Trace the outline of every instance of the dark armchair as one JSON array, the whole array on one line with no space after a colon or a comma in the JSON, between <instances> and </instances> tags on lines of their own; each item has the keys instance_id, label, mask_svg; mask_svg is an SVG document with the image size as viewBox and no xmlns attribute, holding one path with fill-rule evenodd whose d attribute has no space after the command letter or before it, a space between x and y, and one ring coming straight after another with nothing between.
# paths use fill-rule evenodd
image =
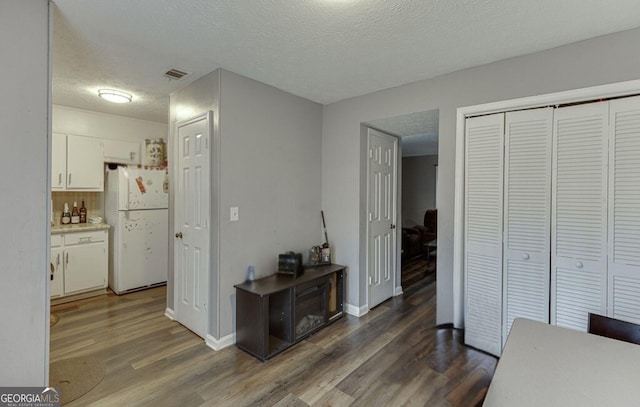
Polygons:
<instances>
[{"instance_id":1,"label":"dark armchair","mask_svg":"<svg viewBox=\"0 0 640 407\"><path fill-rule=\"evenodd\" d=\"M426 211L424 217L423 226L419 225L414 227L420 231L423 244L425 244L433 240L437 239L437 209L430 209Z\"/></svg>"},{"instance_id":2,"label":"dark armchair","mask_svg":"<svg viewBox=\"0 0 640 407\"><path fill-rule=\"evenodd\" d=\"M406 228L402 228L402 258L407 259L412 258L418 255L422 254L422 239L420 231L414 227L408 228L404 227Z\"/></svg>"},{"instance_id":3,"label":"dark armchair","mask_svg":"<svg viewBox=\"0 0 640 407\"><path fill-rule=\"evenodd\" d=\"M424 217L424 225L417 225L413 227L406 227L402 229L402 258L410 258L422 254L426 254L428 249L427 244L437 238L437 210L433 209L434 210L426 210Z\"/></svg>"}]
</instances>

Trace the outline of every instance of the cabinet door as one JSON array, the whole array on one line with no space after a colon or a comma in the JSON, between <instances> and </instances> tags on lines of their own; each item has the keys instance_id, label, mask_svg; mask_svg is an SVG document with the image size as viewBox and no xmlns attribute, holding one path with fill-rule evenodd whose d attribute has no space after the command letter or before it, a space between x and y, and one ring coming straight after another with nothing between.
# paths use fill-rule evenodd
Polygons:
<instances>
[{"instance_id":1,"label":"cabinet door","mask_svg":"<svg viewBox=\"0 0 640 407\"><path fill-rule=\"evenodd\" d=\"M64 190L66 185L66 158L67 136L64 134L56 133L52 133L51 169L51 190Z\"/></svg>"},{"instance_id":2,"label":"cabinet door","mask_svg":"<svg viewBox=\"0 0 640 407\"><path fill-rule=\"evenodd\" d=\"M544 108L506 113L505 123L505 164L504 209L503 312L503 344L506 340L514 318L522 317L545 323L549 323L550 256L551 157L553 118L553 108Z\"/></svg>"},{"instance_id":3,"label":"cabinet door","mask_svg":"<svg viewBox=\"0 0 640 407\"><path fill-rule=\"evenodd\" d=\"M50 261L53 268L52 280L50 277L50 296L51 298L62 296L64 292L64 272L63 261L64 259L63 254L63 249L59 247L54 247L56 248L51 248L51 257Z\"/></svg>"},{"instance_id":4,"label":"cabinet door","mask_svg":"<svg viewBox=\"0 0 640 407\"><path fill-rule=\"evenodd\" d=\"M104 162L123 164L140 164L140 144L138 143L119 140L104 139L102 140L103 146L103 152Z\"/></svg>"},{"instance_id":5,"label":"cabinet door","mask_svg":"<svg viewBox=\"0 0 640 407\"><path fill-rule=\"evenodd\" d=\"M606 314L607 272L607 161L608 139L608 102L599 102L582 105L556 109L554 116L552 191L551 313L551 323L563 327L587 331L588 313Z\"/></svg>"},{"instance_id":6,"label":"cabinet door","mask_svg":"<svg viewBox=\"0 0 640 407\"><path fill-rule=\"evenodd\" d=\"M640 323L640 125L640 97L629 98L610 101L609 179L609 202L608 311L609 316L638 324Z\"/></svg>"},{"instance_id":7,"label":"cabinet door","mask_svg":"<svg viewBox=\"0 0 640 407\"><path fill-rule=\"evenodd\" d=\"M107 273L107 255L106 244L102 243L96 244L89 244L67 247L65 248L64 257L65 268L64 279L64 290L65 294L71 294L76 292L102 288L106 287Z\"/></svg>"},{"instance_id":8,"label":"cabinet door","mask_svg":"<svg viewBox=\"0 0 640 407\"><path fill-rule=\"evenodd\" d=\"M465 206L465 334L465 343L495 355L500 355L502 347L502 274L503 224L503 173L504 113L466 119L465 132L466 139Z\"/></svg>"},{"instance_id":9,"label":"cabinet door","mask_svg":"<svg viewBox=\"0 0 640 407\"><path fill-rule=\"evenodd\" d=\"M67 181L66 186L68 190L78 189L103 191L104 170L102 146L100 139L81 136L67 135Z\"/></svg>"}]
</instances>

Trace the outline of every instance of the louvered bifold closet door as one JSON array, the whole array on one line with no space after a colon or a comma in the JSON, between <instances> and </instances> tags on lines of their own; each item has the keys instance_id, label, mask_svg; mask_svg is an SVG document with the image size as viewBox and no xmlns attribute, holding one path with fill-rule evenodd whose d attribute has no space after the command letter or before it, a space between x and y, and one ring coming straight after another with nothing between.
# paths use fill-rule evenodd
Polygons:
<instances>
[{"instance_id":1,"label":"louvered bifold closet door","mask_svg":"<svg viewBox=\"0 0 640 407\"><path fill-rule=\"evenodd\" d=\"M545 108L506 113L505 122L504 238L503 285L503 344L507 337L508 333L515 318L522 317L542 322L549 323L551 191L551 172L553 113L553 108Z\"/></svg>"},{"instance_id":2,"label":"louvered bifold closet door","mask_svg":"<svg viewBox=\"0 0 640 407\"><path fill-rule=\"evenodd\" d=\"M608 102L600 102L557 109L554 114L554 137L552 194L551 323L559 326L587 331L587 316L589 312L604 314L606 310L607 250L607 186Z\"/></svg>"},{"instance_id":3,"label":"louvered bifold closet door","mask_svg":"<svg viewBox=\"0 0 640 407\"><path fill-rule=\"evenodd\" d=\"M640 97L615 100L610 102L609 193L609 213L608 314L613 317L635 323L640 323Z\"/></svg>"},{"instance_id":4,"label":"louvered bifold closet door","mask_svg":"<svg viewBox=\"0 0 640 407\"><path fill-rule=\"evenodd\" d=\"M500 355L502 346L501 336L502 326L502 225L504 114L498 114L467 119L465 126L465 256L465 343L495 355Z\"/></svg>"}]
</instances>

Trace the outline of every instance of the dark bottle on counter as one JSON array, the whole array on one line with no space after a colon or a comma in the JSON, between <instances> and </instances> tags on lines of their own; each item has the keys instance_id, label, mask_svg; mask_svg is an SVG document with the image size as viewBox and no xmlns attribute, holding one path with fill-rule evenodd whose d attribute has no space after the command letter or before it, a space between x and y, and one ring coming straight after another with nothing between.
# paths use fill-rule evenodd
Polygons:
<instances>
[{"instance_id":1,"label":"dark bottle on counter","mask_svg":"<svg viewBox=\"0 0 640 407\"><path fill-rule=\"evenodd\" d=\"M69 211L69 208L67 203L64 203L64 208L62 214L61 220L61 224L65 225L71 223L71 215Z\"/></svg>"},{"instance_id":2,"label":"dark bottle on counter","mask_svg":"<svg viewBox=\"0 0 640 407\"><path fill-rule=\"evenodd\" d=\"M85 206L85 202L83 200L80 208L79 211L79 219L80 223L87 223L87 210Z\"/></svg>"},{"instance_id":3,"label":"dark bottle on counter","mask_svg":"<svg viewBox=\"0 0 640 407\"><path fill-rule=\"evenodd\" d=\"M78 209L77 204L78 203L74 201L71 216L71 222L72 224L76 224L80 223L80 218Z\"/></svg>"}]
</instances>

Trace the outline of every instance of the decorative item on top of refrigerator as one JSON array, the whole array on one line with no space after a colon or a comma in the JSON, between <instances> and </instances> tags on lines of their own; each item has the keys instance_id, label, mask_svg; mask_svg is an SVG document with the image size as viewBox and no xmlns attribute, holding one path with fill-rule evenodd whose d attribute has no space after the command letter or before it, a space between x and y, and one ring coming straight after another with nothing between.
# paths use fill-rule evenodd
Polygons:
<instances>
[{"instance_id":1,"label":"decorative item on top of refrigerator","mask_svg":"<svg viewBox=\"0 0 640 407\"><path fill-rule=\"evenodd\" d=\"M166 145L163 139L160 138L156 139L145 139L146 151L146 165L152 167L166 167Z\"/></svg>"}]
</instances>

